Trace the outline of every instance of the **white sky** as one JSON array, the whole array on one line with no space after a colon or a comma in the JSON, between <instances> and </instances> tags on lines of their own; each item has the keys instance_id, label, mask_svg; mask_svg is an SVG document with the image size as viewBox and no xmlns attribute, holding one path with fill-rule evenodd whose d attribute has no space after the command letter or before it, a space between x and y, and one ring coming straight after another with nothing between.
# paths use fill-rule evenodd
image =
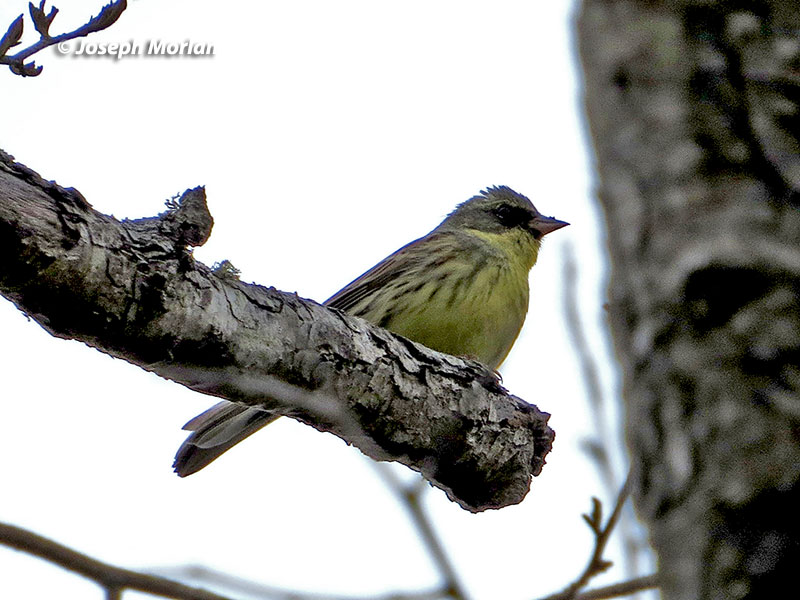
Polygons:
<instances>
[{"instance_id":1,"label":"white sky","mask_svg":"<svg viewBox=\"0 0 800 600\"><path fill-rule=\"evenodd\" d=\"M605 251L598 214L590 197L590 166L581 119L570 6L561 2L370 1L214 2L203 0L133 0L118 23L87 42L195 41L214 44L214 57L61 58L50 49L35 58L45 68L41 77L25 80L0 70L2 147L46 178L79 189L96 209L123 219L161 213L164 199L195 185L205 184L215 225L211 240L195 254L205 264L229 258L244 279L322 300L401 245L430 231L456 204L490 185L505 184L529 196L541 211L573 223L548 239L532 276L532 302L526 328L502 371L507 388L551 414L557 444L523 504L478 515L466 513L436 489L427 493L427 505L470 593L478 600L533 598L562 588L586 565L592 540L580 516L603 491L579 443L591 433L582 383L562 322L560 261L567 241L577 249L581 271L581 308L610 394L615 386L601 328ZM77 343L54 339L4 300L0 304L0 367L3 383L0 446L0 520L24 526L101 559L140 570L195 562L260 582L303 590L364 594L433 586L438 577L404 512L362 456L337 438L282 418L198 475L182 480L171 473L171 460L184 435L182 424L215 401ZM29 557L0 547L0 598L100 599L103 593L92 584ZM97 12L102 0L75 0L61 4L52 32L72 29ZM5 0L0 7L0 28L27 8L27 1ZM598 584L623 579L618 568ZM36 41L28 19L25 42Z\"/></svg>"}]
</instances>

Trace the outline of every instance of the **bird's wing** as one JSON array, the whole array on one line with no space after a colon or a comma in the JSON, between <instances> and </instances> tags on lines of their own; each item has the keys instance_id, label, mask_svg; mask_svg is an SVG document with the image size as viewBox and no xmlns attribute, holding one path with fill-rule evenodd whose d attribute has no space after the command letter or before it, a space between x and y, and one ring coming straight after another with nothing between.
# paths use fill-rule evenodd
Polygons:
<instances>
[{"instance_id":1,"label":"bird's wing","mask_svg":"<svg viewBox=\"0 0 800 600\"><path fill-rule=\"evenodd\" d=\"M410 272L421 271L437 267L451 258L453 253L452 234L448 232L436 232L411 242L389 256L348 284L324 303L325 305L358 315L360 311L354 309L366 298L383 289L395 279ZM442 251L449 248L449 251Z\"/></svg>"}]
</instances>

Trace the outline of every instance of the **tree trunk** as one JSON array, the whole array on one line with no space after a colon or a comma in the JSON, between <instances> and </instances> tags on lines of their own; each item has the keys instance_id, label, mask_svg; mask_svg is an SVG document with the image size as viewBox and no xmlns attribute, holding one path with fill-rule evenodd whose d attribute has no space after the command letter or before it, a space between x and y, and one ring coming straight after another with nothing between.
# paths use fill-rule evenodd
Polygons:
<instances>
[{"instance_id":1,"label":"tree trunk","mask_svg":"<svg viewBox=\"0 0 800 600\"><path fill-rule=\"evenodd\" d=\"M598 194L607 219L611 258L610 319L617 352L623 366L627 437L636 473L636 507L649 526L659 563L665 598L693 600L700 598L766 598L774 591L796 589L795 574L800 557L800 397L800 145L798 138L800 87L800 14L795 3L648 2L585 0L579 22L580 51L585 71L586 104L599 170Z\"/></svg>"}]
</instances>

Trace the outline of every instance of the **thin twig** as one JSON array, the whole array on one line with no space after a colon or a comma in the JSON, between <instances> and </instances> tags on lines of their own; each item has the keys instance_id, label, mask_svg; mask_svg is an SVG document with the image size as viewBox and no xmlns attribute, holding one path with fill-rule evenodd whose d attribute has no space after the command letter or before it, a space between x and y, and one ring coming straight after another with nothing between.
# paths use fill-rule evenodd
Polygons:
<instances>
[{"instance_id":1,"label":"thin twig","mask_svg":"<svg viewBox=\"0 0 800 600\"><path fill-rule=\"evenodd\" d=\"M447 591L439 587L429 590L398 592L390 592L368 596L353 596L321 594L310 592L298 592L261 584L202 566L179 566L171 568L157 568L154 572L179 579L190 579L199 583L203 583L226 589L231 593L243 594L252 597L268 598L272 600L442 600L448 596Z\"/></svg>"},{"instance_id":2,"label":"thin twig","mask_svg":"<svg viewBox=\"0 0 800 600\"><path fill-rule=\"evenodd\" d=\"M653 574L587 591L573 597L573 600L602 600L630 595L645 590L658 588L660 583L658 574Z\"/></svg>"},{"instance_id":3,"label":"thin twig","mask_svg":"<svg viewBox=\"0 0 800 600\"><path fill-rule=\"evenodd\" d=\"M0 523L0 544L34 555L94 581L106 590L106 599L118 599L122 589L130 589L177 600L231 600L230 598L198 588L192 587L154 575L145 574L117 567L97 560L30 531L8 524Z\"/></svg>"},{"instance_id":4,"label":"thin twig","mask_svg":"<svg viewBox=\"0 0 800 600\"><path fill-rule=\"evenodd\" d=\"M590 455L597 462L604 484L611 495L618 486L610 458L612 454L609 444L612 437L607 421L604 408L605 400L600 381L599 370L592 354L583 327L577 301L577 264L572 246L566 242L563 254L563 302L567 332L571 340L571 345L577 355L593 421L592 429L596 435L589 443Z\"/></svg>"},{"instance_id":5,"label":"thin twig","mask_svg":"<svg viewBox=\"0 0 800 600\"><path fill-rule=\"evenodd\" d=\"M565 315L566 327L579 363L586 392L587 400L593 419L592 429L595 435L585 442L585 450L597 464L601 479L609 498L619 489L611 458L616 454L617 448L613 442L618 438L612 432L609 426L605 409L607 402L600 380L598 364L594 354L590 349L578 306L578 267L572 245L568 243L564 245L563 260L563 308ZM631 577L638 572L638 568L641 550L644 544L631 507L620 522L619 530L621 535L626 576Z\"/></svg>"},{"instance_id":6,"label":"thin twig","mask_svg":"<svg viewBox=\"0 0 800 600\"><path fill-rule=\"evenodd\" d=\"M122 600L122 593L123 589L118 587L109 587L104 591L106 592L105 596L105 600Z\"/></svg>"},{"instance_id":7,"label":"thin twig","mask_svg":"<svg viewBox=\"0 0 800 600\"><path fill-rule=\"evenodd\" d=\"M603 559L604 551L614 528L619 519L623 506L630 494L632 485L632 477L630 472L625 483L619 493L613 511L604 527L600 528L599 520L600 516L599 509L599 501L595 501L595 509L591 517L585 517L592 527L595 534L595 546L591 557L585 569L576 580L561 592L546 597L540 600L573 600L577 598L578 591L585 587L593 577L605 571L611 564Z\"/></svg>"},{"instance_id":8,"label":"thin twig","mask_svg":"<svg viewBox=\"0 0 800 600\"><path fill-rule=\"evenodd\" d=\"M25 529L0 522L0 544L38 557L92 580L105 590L105 600L119 600L124 590L129 589L176 600L232 600L230 596L224 596L200 588L188 586L161 575L142 573L116 567L90 557ZM233 588L240 592L278 600L439 600L452 595L449 589L443 588L422 591L398 592L369 596L341 596L301 592L258 584L201 567L188 567L173 570L176 576L191 577L197 579L206 579L208 583Z\"/></svg>"},{"instance_id":9,"label":"thin twig","mask_svg":"<svg viewBox=\"0 0 800 600\"><path fill-rule=\"evenodd\" d=\"M0 52L0 64L7 64L15 74L23 76L38 76L43 69L34 62L24 63L25 59L49 47L106 29L113 24L127 7L127 0L114 0L102 8L96 17L92 17L87 23L72 31L53 36L49 36L49 27L58 10L53 8L48 16L44 15L45 1L41 2L38 8L31 3L31 15L40 34L40 39L36 42L12 55L8 55L4 52ZM23 31L23 18L21 14L11 25L3 38L7 43L6 51L12 47L18 45Z\"/></svg>"},{"instance_id":10,"label":"thin twig","mask_svg":"<svg viewBox=\"0 0 800 600\"><path fill-rule=\"evenodd\" d=\"M422 495L427 487L421 479L416 483L409 485L403 484L388 465L375 461L370 461L388 486L400 499L403 505L407 508L423 542L437 566L444 580L444 584L447 590L447 595L456 600L468 600L468 596L455 569L422 505Z\"/></svg>"}]
</instances>

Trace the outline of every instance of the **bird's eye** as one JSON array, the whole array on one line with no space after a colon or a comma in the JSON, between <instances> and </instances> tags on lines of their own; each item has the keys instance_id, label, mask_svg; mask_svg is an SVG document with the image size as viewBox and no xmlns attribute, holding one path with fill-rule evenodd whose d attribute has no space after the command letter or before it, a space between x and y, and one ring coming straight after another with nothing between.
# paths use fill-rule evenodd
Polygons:
<instances>
[{"instance_id":1,"label":"bird's eye","mask_svg":"<svg viewBox=\"0 0 800 600\"><path fill-rule=\"evenodd\" d=\"M501 224L506 227L511 228L521 224L529 219L527 212L520 208L511 206L506 204L503 204L493 209L492 211L494 215Z\"/></svg>"}]
</instances>

